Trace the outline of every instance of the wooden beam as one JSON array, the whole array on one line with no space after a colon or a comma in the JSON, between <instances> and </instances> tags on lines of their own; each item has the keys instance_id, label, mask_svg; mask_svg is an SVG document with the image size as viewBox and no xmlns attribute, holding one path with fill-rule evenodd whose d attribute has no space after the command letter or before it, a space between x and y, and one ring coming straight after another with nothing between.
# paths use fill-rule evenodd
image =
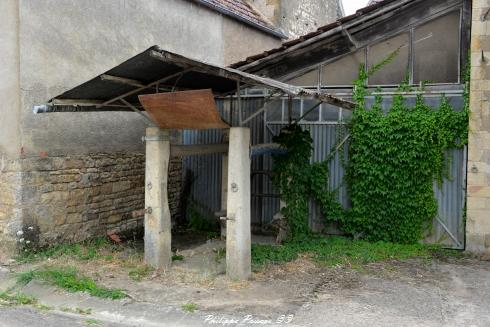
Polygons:
<instances>
[{"instance_id":1,"label":"wooden beam","mask_svg":"<svg viewBox=\"0 0 490 327\"><path fill-rule=\"evenodd\" d=\"M180 72L167 76L156 81L131 91L129 91L112 99L106 101L97 106L97 109L106 105L122 99L128 96L132 95L141 91L145 89L151 88L159 84L172 79L193 70L190 68L187 69L185 69Z\"/></svg>"},{"instance_id":2,"label":"wooden beam","mask_svg":"<svg viewBox=\"0 0 490 327\"><path fill-rule=\"evenodd\" d=\"M179 157L195 155L215 154L220 153L228 153L229 146L226 142L222 144L213 144L191 145L172 145L170 151L172 157Z\"/></svg>"},{"instance_id":3,"label":"wooden beam","mask_svg":"<svg viewBox=\"0 0 490 327\"><path fill-rule=\"evenodd\" d=\"M150 56L154 58L168 63L169 62L182 67L207 74L221 77L233 80L238 80L247 84L254 85L265 85L282 91L290 96L315 99L350 110L351 110L355 107L354 103L330 95L322 94L284 83L268 78L258 76L230 68L225 68L214 66L200 62L195 61L181 56L166 52L159 52L154 50L150 52Z\"/></svg>"},{"instance_id":4,"label":"wooden beam","mask_svg":"<svg viewBox=\"0 0 490 327\"><path fill-rule=\"evenodd\" d=\"M104 74L100 76L101 80L106 81L108 81L120 84L137 87L141 88L142 87L146 87L146 85L139 81L127 78L120 77L106 74Z\"/></svg>"},{"instance_id":5,"label":"wooden beam","mask_svg":"<svg viewBox=\"0 0 490 327\"><path fill-rule=\"evenodd\" d=\"M268 110L268 106L267 105L276 100L278 100L276 98L282 96L276 92L266 98L264 103L260 109L259 109L241 122L240 126L243 126L257 116L264 112Z\"/></svg>"},{"instance_id":6,"label":"wooden beam","mask_svg":"<svg viewBox=\"0 0 490 327\"><path fill-rule=\"evenodd\" d=\"M147 125L153 126L153 127L157 125L147 116L140 110L135 107L130 103L124 99L119 100L125 104L125 105L138 114L149 124Z\"/></svg>"},{"instance_id":7,"label":"wooden beam","mask_svg":"<svg viewBox=\"0 0 490 327\"><path fill-rule=\"evenodd\" d=\"M220 144L209 144L187 145L171 145L170 153L172 157L178 157L195 155L218 154L227 154L229 150L229 143L222 143ZM250 147L250 152L252 156L258 156L270 153L286 153L281 148L280 144L274 143L267 143L261 144L254 145Z\"/></svg>"},{"instance_id":8,"label":"wooden beam","mask_svg":"<svg viewBox=\"0 0 490 327\"><path fill-rule=\"evenodd\" d=\"M103 102L102 100L80 99L54 99L50 104L54 106L70 106L87 107L100 106ZM124 104L109 104L104 106L108 107L125 107L128 105ZM143 109L141 105L139 104L130 104L136 108L140 108Z\"/></svg>"},{"instance_id":9,"label":"wooden beam","mask_svg":"<svg viewBox=\"0 0 490 327\"><path fill-rule=\"evenodd\" d=\"M62 105L71 106L69 105L76 106L93 106L101 104L104 101L99 100L83 99L54 99L52 102L53 105Z\"/></svg>"}]
</instances>

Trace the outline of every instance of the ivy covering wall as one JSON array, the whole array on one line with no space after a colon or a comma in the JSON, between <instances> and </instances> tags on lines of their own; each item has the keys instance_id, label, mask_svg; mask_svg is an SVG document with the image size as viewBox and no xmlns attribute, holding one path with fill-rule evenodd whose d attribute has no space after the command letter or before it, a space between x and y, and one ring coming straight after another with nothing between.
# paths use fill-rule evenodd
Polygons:
<instances>
[{"instance_id":1,"label":"ivy covering wall","mask_svg":"<svg viewBox=\"0 0 490 327\"><path fill-rule=\"evenodd\" d=\"M349 157L346 161L348 189L352 207L345 211L338 202L336 193L327 189L329 163L337 149L332 149L331 155L323 162L311 164L312 140L308 131L303 131L298 124L289 125L275 140L288 150L288 155L275 156L275 185L280 189L282 199L286 204L282 211L290 226L290 235L294 240L308 234L308 202L311 197L321 208L326 221L337 221L345 233L373 241L387 241L401 243L414 243L422 239L437 212L437 204L434 196L433 185L435 180L441 185L444 177L448 177L448 161L446 154L448 150L464 146L467 142L468 124L468 84L465 91L465 104L462 111L457 112L443 95L437 108L429 107L419 94L415 106L408 106L402 93L412 90L403 84L386 114L381 108L381 97L377 95L374 106L368 109L365 104L365 98L368 94L365 87L368 76L383 66L383 62L368 71L362 68L354 89L354 99L356 106L349 127Z\"/></svg>"}]
</instances>

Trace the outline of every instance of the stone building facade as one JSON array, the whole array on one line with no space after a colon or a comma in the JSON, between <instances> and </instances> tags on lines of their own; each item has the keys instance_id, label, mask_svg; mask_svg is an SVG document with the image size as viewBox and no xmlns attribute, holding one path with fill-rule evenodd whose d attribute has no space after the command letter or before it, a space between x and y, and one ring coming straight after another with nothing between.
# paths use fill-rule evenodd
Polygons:
<instances>
[{"instance_id":1,"label":"stone building facade","mask_svg":"<svg viewBox=\"0 0 490 327\"><path fill-rule=\"evenodd\" d=\"M11 253L19 244L18 232L30 227L37 232L31 241L41 246L60 241L77 241L90 237L102 235L111 230L119 231L131 229L141 223L144 195L144 146L141 140L146 127L146 122L134 113L95 113L32 115L32 107L84 82L154 45L159 45L167 50L216 65L226 65L248 56L280 45L282 41L281 32L244 0L217 2L217 6L207 6L210 1L192 0L101 0L85 1L63 0L30 1L25 0L6 0L0 2L0 10L3 14L0 23L0 44L3 53L0 57L0 132L0 258ZM181 185L181 161L174 160L170 172L171 209L174 214L178 212L178 197Z\"/></svg>"},{"instance_id":2,"label":"stone building facade","mask_svg":"<svg viewBox=\"0 0 490 327\"><path fill-rule=\"evenodd\" d=\"M466 249L473 252L490 254L490 18L488 14L490 10L490 0L473 0L472 25L471 62L472 66L471 78L470 106L471 110L469 139L468 170L467 211L466 240Z\"/></svg>"},{"instance_id":3,"label":"stone building facade","mask_svg":"<svg viewBox=\"0 0 490 327\"><path fill-rule=\"evenodd\" d=\"M287 34L288 38L295 38L314 31L318 28L332 22L333 20L340 19L344 14L344 10L342 4L342 0L334 0L336 1L326 0L321 1L315 0L291 1L271 0L251 0L252 5L256 8L269 20L276 26L280 28Z\"/></svg>"}]
</instances>

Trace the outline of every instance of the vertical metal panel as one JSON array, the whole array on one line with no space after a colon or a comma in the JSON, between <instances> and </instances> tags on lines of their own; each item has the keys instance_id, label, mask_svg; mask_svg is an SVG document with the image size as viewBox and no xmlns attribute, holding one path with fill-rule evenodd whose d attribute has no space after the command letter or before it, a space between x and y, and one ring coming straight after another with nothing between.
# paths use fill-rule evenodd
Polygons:
<instances>
[{"instance_id":1,"label":"vertical metal panel","mask_svg":"<svg viewBox=\"0 0 490 327\"><path fill-rule=\"evenodd\" d=\"M216 154L192 156L183 158L183 173L185 178L187 170L192 171L193 180L190 198L210 214L220 209L221 199L221 171L222 155ZM186 130L183 134L183 138L184 144L208 144L221 142L222 135L221 130L208 130L204 131L190 130Z\"/></svg>"},{"instance_id":2,"label":"vertical metal panel","mask_svg":"<svg viewBox=\"0 0 490 327\"><path fill-rule=\"evenodd\" d=\"M434 192L438 207L438 215L434 221L431 233L426 241L432 243L438 243L450 247L464 249L465 226L463 217L464 215L464 196L466 173L466 153L465 149L456 149L448 152L447 157L449 158L450 166L448 170L449 175L449 179L445 179L441 187L434 183Z\"/></svg>"},{"instance_id":3,"label":"vertical metal panel","mask_svg":"<svg viewBox=\"0 0 490 327\"><path fill-rule=\"evenodd\" d=\"M192 156L184 158L183 163L184 168L183 172L185 176L187 170L191 170L195 179L191 189L191 198L202 207L210 212L220 211L221 201L221 187L222 155L215 154L211 155ZM209 144L222 142L222 130L185 130L183 133L183 144ZM231 100L217 100L218 111L224 119L230 121L235 127L239 120L236 104ZM264 142L264 115L259 115L244 126L251 127L251 139L252 145ZM242 100L242 109L243 117L247 117L261 107L264 101L264 98L246 98ZM263 216L262 211L263 206L261 197L256 196L252 196L252 224L258 226L262 225ZM263 194L264 175L255 175L252 181L252 195ZM252 173L256 171L262 171L263 161L262 157L252 158Z\"/></svg>"},{"instance_id":4,"label":"vertical metal panel","mask_svg":"<svg viewBox=\"0 0 490 327\"><path fill-rule=\"evenodd\" d=\"M438 216L433 225L432 234L425 240L432 243L441 243L449 247L461 248L464 244L464 221L463 217L466 170L466 161L465 150L451 150L448 156L452 157L450 171L451 180L445 180L441 188L434 186L434 193L439 207ZM211 212L220 210L221 198L221 155L190 156L184 159L184 174L187 169L193 170L195 180L191 192L192 199ZM270 177L263 172L272 172L273 162L271 156L262 156L252 158L252 225L254 230L263 229L268 225L279 210L279 198L270 196L278 193L273 185ZM339 134L343 126L326 122L307 122L300 125L311 133L313 140L312 162L319 162L326 158L344 136ZM346 209L351 205L344 180L345 172L341 154L337 152L330 163L329 179L328 183L329 189L337 192L339 200ZM252 144L272 142L274 135L278 135L280 131L287 124L276 121L272 123L265 121L265 114L261 114L245 125L251 128ZM222 141L222 130L208 130L206 131L184 131L184 144L205 144L218 143ZM220 113L226 120L231 120L235 127L238 121L238 112L233 100L221 100L217 102ZM264 98L243 98L242 103L242 109L244 119L263 106ZM317 231L324 228L322 216L318 207L311 201L310 206L310 227ZM343 156L346 161L348 154L348 144L345 145ZM449 233L455 238L450 238Z\"/></svg>"}]
</instances>

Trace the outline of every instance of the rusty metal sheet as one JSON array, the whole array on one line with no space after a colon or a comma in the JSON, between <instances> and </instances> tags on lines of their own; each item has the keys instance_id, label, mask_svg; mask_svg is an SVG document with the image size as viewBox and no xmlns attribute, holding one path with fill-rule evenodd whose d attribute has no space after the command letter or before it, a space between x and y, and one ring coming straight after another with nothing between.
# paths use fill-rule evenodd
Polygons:
<instances>
[{"instance_id":1,"label":"rusty metal sheet","mask_svg":"<svg viewBox=\"0 0 490 327\"><path fill-rule=\"evenodd\" d=\"M160 128L167 129L222 129L231 127L223 121L218 113L213 93L211 89L197 90L139 95L139 100L151 118Z\"/></svg>"}]
</instances>

